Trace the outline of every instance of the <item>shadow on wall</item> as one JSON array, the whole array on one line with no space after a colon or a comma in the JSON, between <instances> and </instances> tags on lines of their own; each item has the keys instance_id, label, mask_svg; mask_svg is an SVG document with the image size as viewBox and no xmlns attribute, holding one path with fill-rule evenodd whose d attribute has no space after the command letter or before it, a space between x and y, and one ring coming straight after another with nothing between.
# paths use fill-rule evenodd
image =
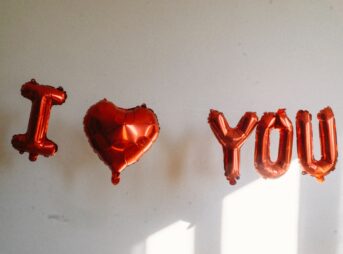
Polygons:
<instances>
[{"instance_id":1,"label":"shadow on wall","mask_svg":"<svg viewBox=\"0 0 343 254\"><path fill-rule=\"evenodd\" d=\"M314 178L308 175L301 177L300 187L299 210L298 254L308 253L315 254L338 254L339 235L339 227L340 223L339 218L340 205L341 187L341 175L342 177L340 158L342 158L339 151L339 156L335 171L330 173L323 184L319 184ZM339 144L342 139L338 136L338 149L340 149Z\"/></svg>"},{"instance_id":2,"label":"shadow on wall","mask_svg":"<svg viewBox=\"0 0 343 254\"><path fill-rule=\"evenodd\" d=\"M222 203L225 197L259 178L253 167L254 135L242 146L241 177L236 186L230 186L224 176L221 147L209 129L205 132L186 130L176 137L169 135L172 131L163 131L157 141L140 162L129 167L123 172L122 181L117 187L110 184L110 171L98 158L89 145L81 124L74 126L66 125L68 121L57 118L49 128L49 136L60 145L57 159L48 161L60 176L64 185L65 199L64 208L69 221L75 223L73 216L77 217L77 226L89 230L98 227L100 232L104 231L110 235L104 238L104 245L116 253L129 254L152 254L145 250L145 244L148 237L180 220L191 223L189 227L194 227L194 254L221 253ZM330 174L325 184L318 184L311 176L301 176L300 181L298 253L321 253L336 254L338 239L340 184L341 175L339 162L336 171ZM11 158L8 152L12 148L7 139L10 135L11 114L0 113L3 123L0 128L1 132L5 134L0 137L0 163L2 171L11 165ZM79 214L78 205L86 210L81 201L75 206L75 199L67 197L80 190L83 191L89 206L92 211ZM138 251L132 251L136 245L144 245ZM89 221L91 215L92 224L84 224Z\"/></svg>"},{"instance_id":3,"label":"shadow on wall","mask_svg":"<svg viewBox=\"0 0 343 254\"><path fill-rule=\"evenodd\" d=\"M11 133L13 129L11 128L11 124L13 120L13 117L16 115L13 111L12 114L9 112L0 111L0 120L1 118L0 132L0 174L11 166L11 157L10 150L13 149L12 152L15 153L20 153L18 151L14 149L11 145L11 141L12 135L17 134L15 133Z\"/></svg>"},{"instance_id":4,"label":"shadow on wall","mask_svg":"<svg viewBox=\"0 0 343 254\"><path fill-rule=\"evenodd\" d=\"M221 236L222 202L224 197L241 187L257 179L258 175L252 170L245 170L240 181L235 187L229 186L224 176L221 150L220 146L210 132L204 133L188 130L179 135L177 139L167 135L168 131L161 132L159 139L149 152L149 156L143 157L139 163L131 166L124 172L121 185L113 187L113 198L116 204L116 217L105 221L113 230L113 244L115 252L128 254L137 253L147 253L144 246L137 252L133 252L133 247L141 244L145 245L147 237L180 220L188 222L195 228L194 243L194 254L221 253ZM244 150L252 150L252 142L245 145ZM161 155L160 157L154 156L154 151ZM220 165L214 168L209 165ZM214 150L216 154L210 153ZM216 149L211 148L216 145Z\"/></svg>"},{"instance_id":5,"label":"shadow on wall","mask_svg":"<svg viewBox=\"0 0 343 254\"><path fill-rule=\"evenodd\" d=\"M60 144L58 153L59 159L54 161L56 163L55 167L62 173L63 182L66 186L66 188L71 189L79 181L78 177L83 174L90 173L88 171L97 166L97 162L93 156L93 152L88 144L87 139L83 131L82 121L78 126L66 126L67 121L63 121L63 119L57 119L54 122L54 126L50 126L56 129L55 134L52 129L49 131L49 135L53 136ZM58 130L63 130L63 132L59 132Z\"/></svg>"},{"instance_id":6,"label":"shadow on wall","mask_svg":"<svg viewBox=\"0 0 343 254\"><path fill-rule=\"evenodd\" d=\"M194 227L194 250L195 254L221 253L221 236L222 202L226 196L258 178L253 168L245 169L253 161L242 154L242 176L236 187L230 186L224 176L221 147L210 131L203 133L192 130L186 130L175 138L167 134L173 131L162 131L158 140L148 152L139 162L127 168L122 175L121 183L114 187L110 181L110 171L92 150L82 129L82 124L75 127L66 125L66 121L57 118L52 120L53 124L49 130L49 136L59 144L58 159L50 161L52 168L56 168L55 173L60 174L64 196L63 201L59 205L67 224L73 222L73 230L77 227L93 234L97 228L102 235L103 243L97 241L97 246L102 245L107 250L111 250L115 253L130 254L154 254L146 250L146 241L148 237L180 220L190 223L189 227ZM253 138L244 145L243 151L253 151ZM137 245L143 245L138 251L133 250ZM84 245L92 245L90 241L84 241ZM75 202L75 195L81 199ZM72 143L68 142L71 136ZM219 165L216 168L210 165Z\"/></svg>"}]
</instances>

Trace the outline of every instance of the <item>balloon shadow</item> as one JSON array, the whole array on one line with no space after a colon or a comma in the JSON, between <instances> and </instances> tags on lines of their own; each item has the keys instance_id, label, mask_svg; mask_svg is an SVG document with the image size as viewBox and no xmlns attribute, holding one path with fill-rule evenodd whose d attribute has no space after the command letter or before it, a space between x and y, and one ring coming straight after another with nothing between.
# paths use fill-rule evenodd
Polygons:
<instances>
[{"instance_id":1,"label":"balloon shadow","mask_svg":"<svg viewBox=\"0 0 343 254\"><path fill-rule=\"evenodd\" d=\"M134 246L143 245L143 250L149 236L179 221L185 221L195 228L194 243L195 253L203 254L212 253L220 253L221 243L221 234L222 204L223 198L245 185L257 179L258 175L252 170L244 170L242 177L236 186L230 186L224 176L222 152L221 148L209 130L205 133L192 130L185 130L176 138L168 135L168 131L162 132L156 142L138 163L132 165L123 172L121 183L117 186L110 186L109 179L105 187L97 186L97 199L101 198L103 216L97 218L97 224L112 228L113 233L116 237L111 240L117 253L131 253ZM115 206L115 212L110 215L109 211L114 209L106 209L107 206ZM253 143L253 139L244 149L250 150ZM246 163L242 163L242 167L248 167ZM249 158L247 164L252 162ZM89 202L93 202L92 197Z\"/></svg>"},{"instance_id":2,"label":"balloon shadow","mask_svg":"<svg viewBox=\"0 0 343 254\"><path fill-rule=\"evenodd\" d=\"M326 178L325 182L321 184L317 182L314 178L307 175L301 177L300 187L299 210L298 239L298 253L301 254L305 253L318 254L324 253L329 254L335 254L340 253L337 247L340 240L339 234L340 222L340 207L341 185L342 174L341 171L341 164L339 161L336 166L336 170L330 173Z\"/></svg>"},{"instance_id":3,"label":"balloon shadow","mask_svg":"<svg viewBox=\"0 0 343 254\"><path fill-rule=\"evenodd\" d=\"M98 171L93 169L103 165L101 161L99 161L97 156L93 151L88 142L86 135L84 134L82 122L76 126L68 125L66 121L61 118L53 119L53 124L50 126L49 135L54 138L59 145L55 160L51 161L53 167L59 172L63 179L61 180L69 191L77 186L79 181L84 177L91 176Z\"/></svg>"},{"instance_id":4,"label":"balloon shadow","mask_svg":"<svg viewBox=\"0 0 343 254\"><path fill-rule=\"evenodd\" d=\"M15 150L14 149L11 144L11 141L12 137L15 133L10 132L12 131L11 125L13 124L13 120L16 115L16 113L12 111L12 113L0 111L0 117L1 121L0 130L1 135L0 136L0 172L5 170L9 168L12 164L13 158L12 156L20 154L19 153L19 152Z\"/></svg>"}]
</instances>

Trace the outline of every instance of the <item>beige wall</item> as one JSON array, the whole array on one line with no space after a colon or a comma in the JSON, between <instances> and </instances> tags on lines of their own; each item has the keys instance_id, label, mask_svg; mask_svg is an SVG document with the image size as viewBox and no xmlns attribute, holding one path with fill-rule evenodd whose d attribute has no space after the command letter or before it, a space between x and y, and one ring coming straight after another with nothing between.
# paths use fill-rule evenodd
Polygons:
<instances>
[{"instance_id":1,"label":"beige wall","mask_svg":"<svg viewBox=\"0 0 343 254\"><path fill-rule=\"evenodd\" d=\"M314 114L329 104L336 114L340 154L342 154L343 116L342 88L343 80L343 5L341 1L279 0L165 1L161 0L143 1L35 1L0 0L0 254L45 253L121 254L188 253L204 254L251 253L323 254L342 253L341 163L340 159L336 169L322 186L308 176L300 176L296 162L285 177L275 181L263 181L255 172L253 164L254 134L242 148L241 179L236 186L229 186L224 178L221 149L207 125L207 115L211 107L224 112L233 125L245 111L255 111L260 115L264 112L285 108L293 121L298 109L308 109ZM82 119L88 107L104 97L123 107L131 107L144 102L157 113L161 126L159 139L139 163L131 166L123 173L121 185L115 187L110 184L110 172L94 153L88 144L82 129ZM40 157L34 164L10 146L11 135L26 131L31 102L20 96L20 85L33 77L42 83L63 86L68 93L67 103L53 108L48 136L59 145L59 152L50 159ZM318 129L314 128L317 159L319 154ZM277 136L273 135L273 150L276 155ZM296 159L295 145L292 159Z\"/></svg>"}]
</instances>

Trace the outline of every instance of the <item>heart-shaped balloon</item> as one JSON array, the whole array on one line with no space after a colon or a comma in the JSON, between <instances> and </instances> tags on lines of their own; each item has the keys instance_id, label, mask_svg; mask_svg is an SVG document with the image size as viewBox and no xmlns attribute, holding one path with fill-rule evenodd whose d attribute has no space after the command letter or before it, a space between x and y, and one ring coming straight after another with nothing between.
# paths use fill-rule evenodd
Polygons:
<instances>
[{"instance_id":1,"label":"heart-shaped balloon","mask_svg":"<svg viewBox=\"0 0 343 254\"><path fill-rule=\"evenodd\" d=\"M135 108L125 109L119 107L104 99L89 108L84 118L84 130L88 138L89 142L101 160L110 167L112 174L112 184L118 184L120 180L120 173L128 166L138 161L142 156L151 146L158 136L159 132L159 126L157 118L153 111L144 104Z\"/></svg>"}]
</instances>

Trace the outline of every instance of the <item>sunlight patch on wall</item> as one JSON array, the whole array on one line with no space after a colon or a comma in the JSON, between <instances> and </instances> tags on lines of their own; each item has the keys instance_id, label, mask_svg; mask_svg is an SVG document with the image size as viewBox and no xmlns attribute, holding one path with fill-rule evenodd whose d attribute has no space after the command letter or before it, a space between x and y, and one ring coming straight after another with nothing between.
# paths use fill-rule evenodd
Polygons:
<instances>
[{"instance_id":1,"label":"sunlight patch on wall","mask_svg":"<svg viewBox=\"0 0 343 254\"><path fill-rule=\"evenodd\" d=\"M145 242L141 242L136 244L132 247L131 254L145 254Z\"/></svg>"},{"instance_id":2,"label":"sunlight patch on wall","mask_svg":"<svg viewBox=\"0 0 343 254\"><path fill-rule=\"evenodd\" d=\"M194 227L190 227L190 223L180 220L165 228L149 236L146 242L146 254L162 254L160 253L167 254L194 254Z\"/></svg>"},{"instance_id":3,"label":"sunlight patch on wall","mask_svg":"<svg viewBox=\"0 0 343 254\"><path fill-rule=\"evenodd\" d=\"M297 254L297 248L298 223L299 203L299 188L300 168L297 160L293 160L287 173L279 179L267 180L261 178L246 186L237 190L231 194L224 198L222 210L222 223L221 254L231 253L238 254L254 253L273 254Z\"/></svg>"}]
</instances>

